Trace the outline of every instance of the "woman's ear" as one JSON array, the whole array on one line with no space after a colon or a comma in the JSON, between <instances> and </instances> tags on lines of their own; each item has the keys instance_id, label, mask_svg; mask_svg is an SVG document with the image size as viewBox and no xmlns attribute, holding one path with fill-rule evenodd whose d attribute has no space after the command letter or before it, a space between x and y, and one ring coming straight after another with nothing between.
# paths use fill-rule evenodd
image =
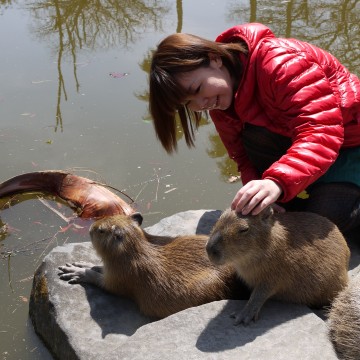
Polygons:
<instances>
[{"instance_id":1,"label":"woman's ear","mask_svg":"<svg viewBox=\"0 0 360 360\"><path fill-rule=\"evenodd\" d=\"M210 61L210 66L217 68L220 68L222 65L222 61L221 57L217 54L212 53L208 53L208 54Z\"/></svg>"}]
</instances>

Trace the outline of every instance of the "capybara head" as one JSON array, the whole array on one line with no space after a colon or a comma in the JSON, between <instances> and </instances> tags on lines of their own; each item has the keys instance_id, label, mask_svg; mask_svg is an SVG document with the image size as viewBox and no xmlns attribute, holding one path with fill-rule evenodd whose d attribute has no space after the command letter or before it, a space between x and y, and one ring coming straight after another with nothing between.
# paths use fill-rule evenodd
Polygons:
<instances>
[{"instance_id":1,"label":"capybara head","mask_svg":"<svg viewBox=\"0 0 360 360\"><path fill-rule=\"evenodd\" d=\"M116 215L103 218L98 220L91 225L90 230L90 235L92 243L95 249L101 257L118 256L123 252L131 250L134 246L136 248L137 240L143 237L142 229L140 227L143 219L140 213L135 213L131 215Z\"/></svg>"},{"instance_id":2,"label":"capybara head","mask_svg":"<svg viewBox=\"0 0 360 360\"><path fill-rule=\"evenodd\" d=\"M268 238L271 231L273 210L270 206L257 215L248 215L246 216L239 214L232 210L226 209L215 224L210 234L206 247L207 254L211 262L218 265L235 262L237 263L246 257L253 256L259 248L266 244L263 242Z\"/></svg>"}]
</instances>

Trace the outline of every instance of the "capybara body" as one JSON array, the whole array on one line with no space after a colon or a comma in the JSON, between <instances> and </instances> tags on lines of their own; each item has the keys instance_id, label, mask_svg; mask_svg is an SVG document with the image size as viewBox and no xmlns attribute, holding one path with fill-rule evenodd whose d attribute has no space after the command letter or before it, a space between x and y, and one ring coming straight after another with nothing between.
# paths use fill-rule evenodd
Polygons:
<instances>
[{"instance_id":1,"label":"capybara body","mask_svg":"<svg viewBox=\"0 0 360 360\"><path fill-rule=\"evenodd\" d=\"M319 307L329 304L339 292L346 286L348 279L348 268L350 252L345 239L337 227L324 217L311 213L297 212L274 213L269 207L257 216L242 216L229 209L222 214L212 230L207 246L208 257L217 265L224 264L234 266L238 274L252 290L251 296L243 311L236 315L236 324L242 323L246 324L257 319L260 309L267 299L271 298Z\"/></svg>"},{"instance_id":2,"label":"capybara body","mask_svg":"<svg viewBox=\"0 0 360 360\"><path fill-rule=\"evenodd\" d=\"M329 337L333 344L339 358L343 360L356 360L360 359L360 273L357 276L351 279L347 287L342 291L339 294L332 303L328 316L328 321Z\"/></svg>"},{"instance_id":3,"label":"capybara body","mask_svg":"<svg viewBox=\"0 0 360 360\"><path fill-rule=\"evenodd\" d=\"M64 272L62 278L67 280L76 279L71 282L91 282L112 293L133 299L138 305L143 314L157 318L162 318L187 308L216 300L246 297L248 293L244 295L241 291L246 291L246 287L241 285L234 269L230 266L218 268L209 261L205 248L208 236L202 235L181 236L175 237L153 236L144 231L140 226L138 214L131 216L119 215L103 218L93 223L90 229L91 240L93 245L103 262L102 275L87 271L92 276L80 275L68 267L60 267ZM71 272L78 275L72 277ZM97 280L90 279L91 276Z\"/></svg>"}]
</instances>

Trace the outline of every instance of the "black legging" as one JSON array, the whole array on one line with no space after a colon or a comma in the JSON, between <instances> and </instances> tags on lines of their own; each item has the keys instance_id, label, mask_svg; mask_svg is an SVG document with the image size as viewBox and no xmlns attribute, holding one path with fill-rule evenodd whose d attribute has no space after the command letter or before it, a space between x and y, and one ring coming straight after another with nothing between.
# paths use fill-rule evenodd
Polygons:
<instances>
[{"instance_id":1,"label":"black legging","mask_svg":"<svg viewBox=\"0 0 360 360\"><path fill-rule=\"evenodd\" d=\"M319 181L308 187L307 192L310 198L304 199L296 198L285 204L280 204L290 211L305 211L317 213L328 218L336 224L344 234L345 233L360 226L360 188L354 184L346 182L322 183ZM262 127L246 124L242 134L243 144L249 158L259 172L261 174L283 155L284 155L292 143L290 138L273 133Z\"/></svg>"}]
</instances>

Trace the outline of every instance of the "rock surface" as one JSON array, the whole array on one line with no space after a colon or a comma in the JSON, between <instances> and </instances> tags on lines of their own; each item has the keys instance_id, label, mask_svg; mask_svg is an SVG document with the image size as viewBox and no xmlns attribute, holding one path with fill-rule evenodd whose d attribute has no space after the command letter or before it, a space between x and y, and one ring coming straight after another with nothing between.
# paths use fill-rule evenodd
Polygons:
<instances>
[{"instance_id":1,"label":"rock surface","mask_svg":"<svg viewBox=\"0 0 360 360\"><path fill-rule=\"evenodd\" d=\"M295 359L338 359L327 336L327 327L321 312L316 313L305 306L269 301L265 305L257 322L248 326L234 326L229 313L245 305L245 301L227 300L218 301L185 310L161 320L155 321L140 314L135 304L130 300L119 298L90 285L71 285L58 278L58 266L77 261L82 261L100 264L100 260L89 242L56 247L47 255L35 274L30 303L30 316L36 331L43 340L56 359L157 359L264 359L268 360ZM177 235L197 233L208 233L221 211L211 210L195 210L176 214L145 230L156 235ZM352 252L350 271L352 276L359 272L360 254L358 245L350 243Z\"/></svg>"}]
</instances>

